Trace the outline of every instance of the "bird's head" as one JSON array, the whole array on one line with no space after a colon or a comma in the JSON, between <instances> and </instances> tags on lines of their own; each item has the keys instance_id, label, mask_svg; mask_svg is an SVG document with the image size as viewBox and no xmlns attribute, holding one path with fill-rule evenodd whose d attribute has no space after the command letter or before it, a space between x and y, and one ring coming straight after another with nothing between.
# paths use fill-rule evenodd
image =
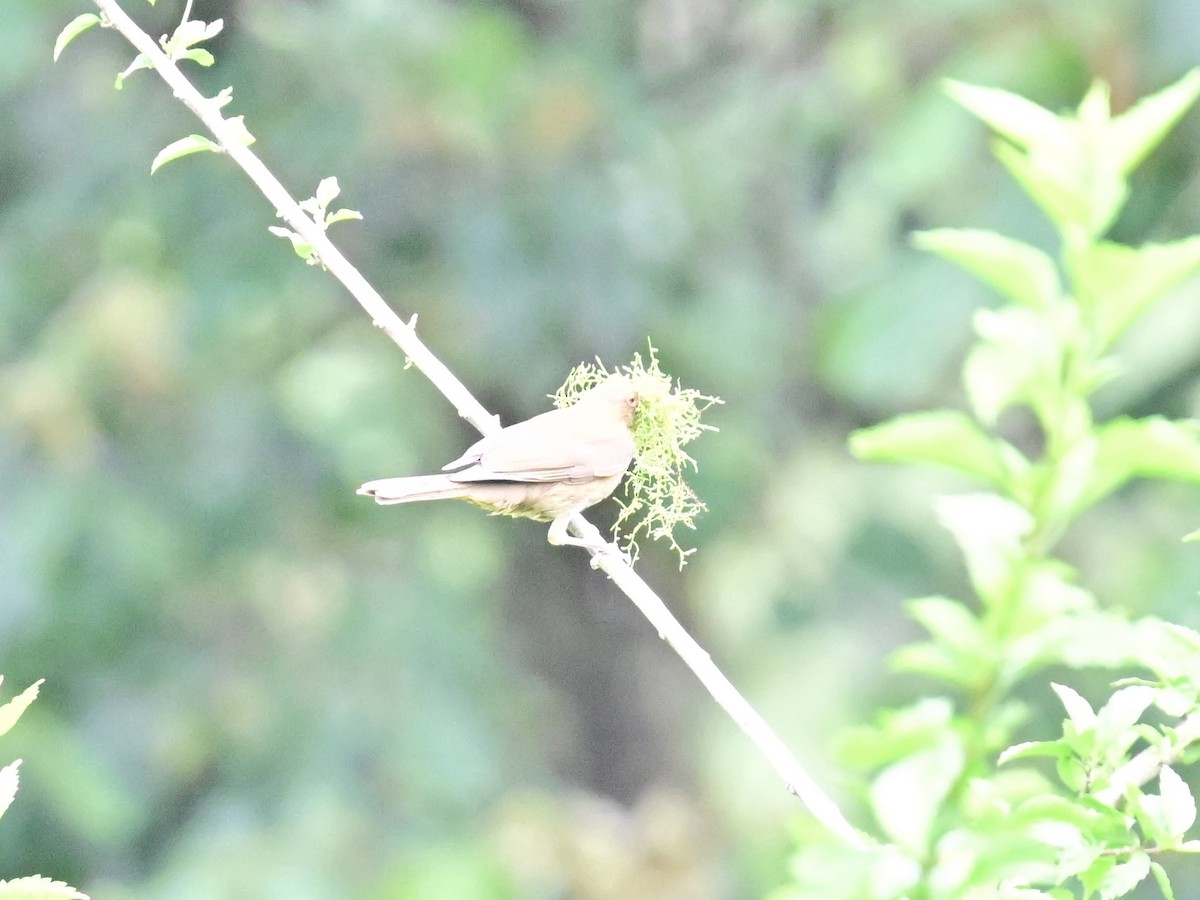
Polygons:
<instances>
[{"instance_id":1,"label":"bird's head","mask_svg":"<svg viewBox=\"0 0 1200 900\"><path fill-rule=\"evenodd\" d=\"M580 396L577 405L584 405L608 415L613 415L627 426L631 426L639 400L639 394L629 379L620 375L613 375Z\"/></svg>"}]
</instances>

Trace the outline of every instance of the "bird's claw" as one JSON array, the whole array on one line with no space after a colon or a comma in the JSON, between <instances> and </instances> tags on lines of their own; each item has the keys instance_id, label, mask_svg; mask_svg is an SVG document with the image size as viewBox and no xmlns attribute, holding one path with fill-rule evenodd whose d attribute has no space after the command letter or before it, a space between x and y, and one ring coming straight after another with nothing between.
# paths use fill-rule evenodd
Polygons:
<instances>
[{"instance_id":1,"label":"bird's claw","mask_svg":"<svg viewBox=\"0 0 1200 900\"><path fill-rule=\"evenodd\" d=\"M598 569L606 555L614 556L622 563L626 566L632 568L633 560L630 553L622 549L614 542L612 543L604 543L594 548L595 551L591 557L590 564L592 569Z\"/></svg>"}]
</instances>

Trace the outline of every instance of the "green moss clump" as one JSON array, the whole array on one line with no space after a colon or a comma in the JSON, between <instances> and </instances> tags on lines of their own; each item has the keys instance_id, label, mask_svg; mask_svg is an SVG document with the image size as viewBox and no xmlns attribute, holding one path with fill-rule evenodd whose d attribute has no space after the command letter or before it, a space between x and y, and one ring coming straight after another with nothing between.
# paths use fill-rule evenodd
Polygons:
<instances>
[{"instance_id":1,"label":"green moss clump","mask_svg":"<svg viewBox=\"0 0 1200 900\"><path fill-rule=\"evenodd\" d=\"M674 533L679 525L695 530L694 519L707 508L684 478L686 470L696 471L697 463L683 448L703 432L717 429L700 421L703 412L721 400L684 387L661 371L654 346L650 346L648 364L637 352L630 363L610 372L599 359L595 364L584 363L572 370L553 398L558 407L570 406L580 394L615 374L628 378L640 397L632 428L635 445L634 464L624 483L623 497L617 498L622 510L612 529L619 544L636 560L639 551L638 538L666 539L678 554L681 568L695 548L682 548Z\"/></svg>"}]
</instances>

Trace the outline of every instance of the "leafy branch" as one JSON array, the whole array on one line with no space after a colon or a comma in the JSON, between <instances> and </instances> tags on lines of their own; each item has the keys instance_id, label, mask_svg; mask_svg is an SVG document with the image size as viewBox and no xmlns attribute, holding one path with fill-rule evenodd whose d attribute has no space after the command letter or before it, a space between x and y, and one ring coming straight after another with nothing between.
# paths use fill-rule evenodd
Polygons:
<instances>
[{"instance_id":1,"label":"leafy branch","mask_svg":"<svg viewBox=\"0 0 1200 900\"><path fill-rule=\"evenodd\" d=\"M87 895L64 883L39 875L0 880L0 900L76 900L89 900ZM10 700L0 706L0 737L8 732L36 698L43 682L39 680ZM0 769L0 818L5 813L13 801L18 788L19 771L22 761L18 759ZM0 684L4 678L0 676Z\"/></svg>"},{"instance_id":2,"label":"leafy branch","mask_svg":"<svg viewBox=\"0 0 1200 900\"><path fill-rule=\"evenodd\" d=\"M1129 195L1128 176L1200 96L1200 69L1117 116L1112 114L1107 87L1097 82L1073 112L1059 116L1009 92L950 82L946 92L998 133L994 154L1060 232L1060 260L1022 241L980 230L939 229L916 235L915 245L957 264L996 290L1005 304L975 313L976 340L962 368L969 413L940 410L905 415L852 435L850 449L862 459L949 467L982 484L981 492L940 499L938 514L962 552L978 605L939 595L909 601L908 612L928 633L928 639L897 650L892 664L940 684L959 699L935 697L881 715L876 725L857 729L842 742L846 760L872 774L867 793L872 813L891 847L831 864L860 873L831 890L817 845L796 854L797 879L779 897L860 900L999 898L1038 900L1124 896L1151 874L1168 900L1174 897L1167 873L1155 857L1165 851L1197 852L1200 843L1185 837L1196 821L1196 801L1174 766L1194 760L1200 740L1200 634L1152 618L1134 622L1103 608L1072 567L1051 555L1056 543L1081 514L1136 477L1169 478L1200 484L1200 432L1195 423L1154 416L1096 421L1089 397L1120 371L1113 344L1135 321L1180 282L1200 271L1200 237L1130 248L1103 239ZM1120 680L1098 710L1066 684L1052 686L1067 713L1060 738L1008 745L1027 714L1013 689L1052 664L1070 669L1136 667L1153 677ZM1040 432L1040 452L1028 455L995 432L1002 413L1015 408L1030 412ZM1032 763L1040 758L1054 761L1054 781ZM1142 721L1152 707L1168 722L1157 727Z\"/></svg>"}]
</instances>

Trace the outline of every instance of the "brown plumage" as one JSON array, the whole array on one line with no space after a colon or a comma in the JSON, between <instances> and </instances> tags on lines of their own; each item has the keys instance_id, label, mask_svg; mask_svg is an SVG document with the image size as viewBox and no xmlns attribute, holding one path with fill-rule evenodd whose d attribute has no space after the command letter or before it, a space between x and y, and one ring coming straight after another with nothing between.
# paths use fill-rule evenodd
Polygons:
<instances>
[{"instance_id":1,"label":"brown plumage","mask_svg":"<svg viewBox=\"0 0 1200 900\"><path fill-rule=\"evenodd\" d=\"M476 442L462 456L443 467L444 474L379 479L363 484L357 491L383 505L450 498L462 499L499 514L551 522L548 542L597 548L593 542L569 536L567 528L571 515L603 500L616 489L632 459L635 447L630 429L638 397L628 379L614 375L585 393L570 407L552 410L505 428Z\"/></svg>"}]
</instances>

